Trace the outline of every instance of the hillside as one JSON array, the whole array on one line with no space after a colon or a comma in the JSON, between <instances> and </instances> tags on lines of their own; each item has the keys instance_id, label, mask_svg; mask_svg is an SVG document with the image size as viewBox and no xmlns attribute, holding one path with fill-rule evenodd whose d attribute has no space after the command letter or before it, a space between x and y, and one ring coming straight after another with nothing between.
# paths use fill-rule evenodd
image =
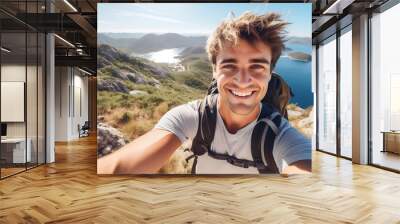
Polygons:
<instances>
[{"instance_id":1,"label":"hillside","mask_svg":"<svg viewBox=\"0 0 400 224\"><path fill-rule=\"evenodd\" d=\"M128 36L126 37L114 38L108 35L100 33L99 35L98 33L98 38L97 40L99 45L105 44L106 45L112 46L115 48L128 54L131 52L131 45L138 40L136 39L138 38L133 38Z\"/></svg>"},{"instance_id":2,"label":"hillside","mask_svg":"<svg viewBox=\"0 0 400 224\"><path fill-rule=\"evenodd\" d=\"M311 45L312 39L308 37L300 37L292 36L287 38L287 44L291 43L292 44L302 44Z\"/></svg>"},{"instance_id":3,"label":"hillside","mask_svg":"<svg viewBox=\"0 0 400 224\"><path fill-rule=\"evenodd\" d=\"M109 37L118 39L119 38L139 38L147 34L145 33L112 33L106 32L108 33L100 33L101 35L105 34L104 35L110 36Z\"/></svg>"},{"instance_id":4,"label":"hillside","mask_svg":"<svg viewBox=\"0 0 400 224\"><path fill-rule=\"evenodd\" d=\"M166 64L156 63L143 58L129 56L125 53L111 46L103 44L98 46L98 101L97 105L98 117L98 157L103 156L117 150L125 144L142 135L154 127L160 118L173 107L205 96L207 89L212 77L212 70L203 47L188 47L181 52L179 64L186 68L182 71L176 71ZM174 153L170 160L159 172L164 173L189 173L193 162L185 160L191 153L184 149L190 148L191 141L187 142ZM312 132L312 107L305 110L294 105L290 105L289 112L289 119L294 126L308 137Z\"/></svg>"},{"instance_id":5,"label":"hillside","mask_svg":"<svg viewBox=\"0 0 400 224\"><path fill-rule=\"evenodd\" d=\"M164 113L174 106L197 99L202 98L206 92L208 84L211 80L211 69L205 61L201 59L192 58L187 60L183 63L186 68L185 72L174 72L167 66L162 64L158 64L142 58L130 57L114 48L107 45L100 45L98 51L98 115L103 118L106 123L122 131L129 141L141 135L156 123L163 113ZM143 122L132 122L138 118Z\"/></svg>"},{"instance_id":6,"label":"hillside","mask_svg":"<svg viewBox=\"0 0 400 224\"><path fill-rule=\"evenodd\" d=\"M166 49L177 48L181 48L201 46L205 46L207 38L206 36L185 36L178 34L174 33L158 34L147 34L140 37L133 38L126 34L127 38L115 38L115 36L120 37L123 35L112 35L104 33L99 34L98 45L105 44L112 46L129 54L135 53L136 54L143 54L147 53L161 50Z\"/></svg>"}]
</instances>

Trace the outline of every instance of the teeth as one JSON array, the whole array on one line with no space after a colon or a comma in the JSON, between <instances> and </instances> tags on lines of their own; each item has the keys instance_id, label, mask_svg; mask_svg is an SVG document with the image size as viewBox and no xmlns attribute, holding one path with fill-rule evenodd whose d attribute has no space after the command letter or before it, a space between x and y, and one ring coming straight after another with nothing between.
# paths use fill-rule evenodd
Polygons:
<instances>
[{"instance_id":1,"label":"teeth","mask_svg":"<svg viewBox=\"0 0 400 224\"><path fill-rule=\"evenodd\" d=\"M235 95L243 97L248 96L252 94L252 92L241 92L233 91L232 89L232 93Z\"/></svg>"}]
</instances>

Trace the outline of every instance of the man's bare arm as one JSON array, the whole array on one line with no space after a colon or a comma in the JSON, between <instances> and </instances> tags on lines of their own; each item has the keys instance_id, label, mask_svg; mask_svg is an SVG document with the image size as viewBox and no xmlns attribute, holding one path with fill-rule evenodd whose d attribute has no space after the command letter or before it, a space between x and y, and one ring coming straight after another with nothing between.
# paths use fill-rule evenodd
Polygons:
<instances>
[{"instance_id":1,"label":"man's bare arm","mask_svg":"<svg viewBox=\"0 0 400 224\"><path fill-rule=\"evenodd\" d=\"M293 163L288 166L283 170L282 174L306 174L311 172L311 160L301 160Z\"/></svg>"},{"instance_id":2,"label":"man's bare arm","mask_svg":"<svg viewBox=\"0 0 400 224\"><path fill-rule=\"evenodd\" d=\"M97 170L98 174L137 174L156 173L168 160L173 153L181 144L180 140L172 133L166 130L152 129L152 130L113 153L97 160Z\"/></svg>"}]
</instances>

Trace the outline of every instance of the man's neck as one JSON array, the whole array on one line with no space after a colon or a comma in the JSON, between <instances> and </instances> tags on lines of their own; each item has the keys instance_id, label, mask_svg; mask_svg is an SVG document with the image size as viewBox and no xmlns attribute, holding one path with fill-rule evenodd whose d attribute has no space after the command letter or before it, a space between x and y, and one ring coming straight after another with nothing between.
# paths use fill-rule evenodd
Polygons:
<instances>
[{"instance_id":1,"label":"man's neck","mask_svg":"<svg viewBox=\"0 0 400 224\"><path fill-rule=\"evenodd\" d=\"M234 113L226 106L222 106L220 102L220 98L218 96L218 101L217 105L219 113L221 117L224 122L225 126L229 132L229 133L234 134L239 130L244 127L246 126L258 118L260 111L260 107L258 106L249 114L245 115L242 115Z\"/></svg>"}]
</instances>

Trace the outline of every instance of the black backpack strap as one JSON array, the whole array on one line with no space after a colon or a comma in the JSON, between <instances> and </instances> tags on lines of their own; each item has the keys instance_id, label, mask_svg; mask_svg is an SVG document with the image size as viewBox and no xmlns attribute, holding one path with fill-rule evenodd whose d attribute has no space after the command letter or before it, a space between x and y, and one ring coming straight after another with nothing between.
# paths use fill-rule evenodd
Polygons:
<instances>
[{"instance_id":1,"label":"black backpack strap","mask_svg":"<svg viewBox=\"0 0 400 224\"><path fill-rule=\"evenodd\" d=\"M194 173L197 162L197 157L202 155L209 151L214 137L216 125L217 115L217 100L218 94L212 94L206 96L200 103L198 114L199 121L198 123L198 127L196 135L193 140L191 149L193 153L195 158L192 169L192 173Z\"/></svg>"},{"instance_id":2,"label":"black backpack strap","mask_svg":"<svg viewBox=\"0 0 400 224\"><path fill-rule=\"evenodd\" d=\"M224 160L231 164L232 165L244 168L255 167L257 167L257 165L254 161L243 159L236 158L235 156L231 156L227 154L222 154L209 150L208 153L209 156L215 159L220 160Z\"/></svg>"},{"instance_id":3,"label":"black backpack strap","mask_svg":"<svg viewBox=\"0 0 400 224\"><path fill-rule=\"evenodd\" d=\"M253 130L252 134L251 145L251 150L254 162L256 163L257 168L260 173L279 173L279 170L274 159L273 154L273 150L274 142L276 137L279 133L279 129L281 121L281 116L278 111L271 106L267 104L263 104L261 112L256 125Z\"/></svg>"}]
</instances>

